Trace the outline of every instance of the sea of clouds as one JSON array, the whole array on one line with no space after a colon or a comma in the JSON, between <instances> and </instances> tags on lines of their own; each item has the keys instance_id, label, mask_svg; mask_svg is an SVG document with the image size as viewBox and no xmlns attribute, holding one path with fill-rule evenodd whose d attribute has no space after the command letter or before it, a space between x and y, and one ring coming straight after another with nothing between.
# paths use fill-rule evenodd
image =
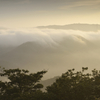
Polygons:
<instances>
[{"instance_id":1,"label":"sea of clouds","mask_svg":"<svg viewBox=\"0 0 100 100\"><path fill-rule=\"evenodd\" d=\"M57 44L57 42L64 40L62 39L66 37L66 38L71 39L75 41L77 41L81 43L85 44L85 41L84 41L80 38L78 36L82 37L90 41L96 41L100 40L100 31L96 32L83 32L78 30L74 31L76 30L67 30L47 29L30 28L14 29L8 29L6 28L2 29L1 27L0 32L0 45L12 45L14 46L19 45L26 42L30 41L34 41L38 42L42 44L46 44L50 43L48 44L52 43Z\"/></svg>"},{"instance_id":2,"label":"sea of clouds","mask_svg":"<svg viewBox=\"0 0 100 100\"><path fill-rule=\"evenodd\" d=\"M46 73L46 77L52 77L58 75L60 72L60 74L69 68L74 68L78 69L84 66L92 68L92 69L95 68L99 69L100 63L100 31L96 32L85 32L77 30L68 30L52 29L48 29L30 28L22 28L16 29L0 28L0 46L18 46L26 42L34 41L39 43L42 45L43 45L47 46L51 44L57 45L61 44L60 45L66 46L66 53L60 52L60 54L57 53L55 56L49 57L47 62L46 63L44 58L44 62L42 66L46 66L44 69L49 69L48 76ZM86 45L88 42L86 41L89 41L89 43L90 44ZM64 40L65 39L67 39L63 42L60 42ZM82 44L82 48L80 47ZM57 68L57 72L55 72L56 70ZM59 46L58 50L60 48ZM49 61L50 63L50 64L48 63ZM66 42L65 44L63 43ZM79 42L79 46L78 44ZM63 47L62 49L64 49ZM40 68L42 69L44 68ZM37 62L38 64L38 61Z\"/></svg>"}]
</instances>

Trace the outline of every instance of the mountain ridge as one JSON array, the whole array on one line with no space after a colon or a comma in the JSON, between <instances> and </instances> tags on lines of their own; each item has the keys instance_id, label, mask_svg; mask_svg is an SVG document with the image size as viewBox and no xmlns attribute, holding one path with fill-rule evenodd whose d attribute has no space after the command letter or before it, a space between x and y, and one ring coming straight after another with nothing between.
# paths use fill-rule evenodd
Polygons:
<instances>
[{"instance_id":1,"label":"mountain ridge","mask_svg":"<svg viewBox=\"0 0 100 100\"><path fill-rule=\"evenodd\" d=\"M60 25L55 25L41 26L36 27L39 28L43 28L54 29L58 29L71 30L76 30L85 31L89 31L87 32L91 31L98 32L96 31L100 30L100 25L98 24L86 24L76 23L74 24Z\"/></svg>"}]
</instances>

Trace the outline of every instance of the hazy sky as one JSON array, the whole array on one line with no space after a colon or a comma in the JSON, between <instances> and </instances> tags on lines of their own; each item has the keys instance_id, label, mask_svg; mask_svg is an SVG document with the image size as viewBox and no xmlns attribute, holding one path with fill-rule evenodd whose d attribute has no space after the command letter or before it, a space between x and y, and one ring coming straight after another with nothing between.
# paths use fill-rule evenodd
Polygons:
<instances>
[{"instance_id":1,"label":"hazy sky","mask_svg":"<svg viewBox=\"0 0 100 100\"><path fill-rule=\"evenodd\" d=\"M83 23L96 24L100 24L100 0L0 0L0 27L31 27L45 25L61 25L75 23Z\"/></svg>"}]
</instances>

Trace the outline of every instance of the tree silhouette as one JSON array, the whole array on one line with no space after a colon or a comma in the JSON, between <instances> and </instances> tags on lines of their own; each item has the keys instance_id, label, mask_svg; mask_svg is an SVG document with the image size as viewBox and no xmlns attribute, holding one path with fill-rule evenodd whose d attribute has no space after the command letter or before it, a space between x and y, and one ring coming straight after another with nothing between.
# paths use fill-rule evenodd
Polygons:
<instances>
[{"instance_id":1,"label":"tree silhouette","mask_svg":"<svg viewBox=\"0 0 100 100\"><path fill-rule=\"evenodd\" d=\"M33 100L33 98L36 98L36 94L40 94L43 92L39 89L43 88L43 85L41 84L39 84L39 82L43 76L43 74L44 74L48 71L42 71L35 73L29 73L29 71L27 70L21 69L23 70L19 69L3 69L1 68L0 76L3 77L7 77L8 81L4 82L0 81L0 100L8 100L6 99L13 100L31 100L31 99Z\"/></svg>"},{"instance_id":2,"label":"tree silhouette","mask_svg":"<svg viewBox=\"0 0 100 100\"><path fill-rule=\"evenodd\" d=\"M100 71L94 69L91 74L87 73L85 73L85 70L88 70L87 66L85 69L83 66L82 71L80 71L74 72L74 69L70 70L69 69L66 73L62 74L62 76L58 79L57 79L55 83L54 83L50 86L48 86L46 90L47 90L48 100L96 100L100 98Z\"/></svg>"}]
</instances>

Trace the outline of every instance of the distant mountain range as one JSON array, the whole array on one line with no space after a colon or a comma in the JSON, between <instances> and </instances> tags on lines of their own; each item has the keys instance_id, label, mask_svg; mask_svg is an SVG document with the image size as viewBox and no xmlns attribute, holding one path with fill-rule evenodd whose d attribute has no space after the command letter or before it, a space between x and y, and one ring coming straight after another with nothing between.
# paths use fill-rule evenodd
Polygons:
<instances>
[{"instance_id":1,"label":"distant mountain range","mask_svg":"<svg viewBox=\"0 0 100 100\"><path fill-rule=\"evenodd\" d=\"M61 75L62 73L67 71L67 69L75 68L78 69L84 66L89 66L87 67L93 68L96 66L100 66L100 40L93 39L94 35L95 37L95 31L93 34L89 34L92 32L90 32L86 34L83 31L81 36L79 31L78 34L71 34L70 36L70 33L66 34L65 32L64 38L63 36L59 41L57 39L53 38L53 36L59 38L62 36L62 32L59 36L59 34L54 34L51 39L50 35L47 34L42 34L45 36L46 35L54 42L49 41L45 41L46 43L39 41L28 41L16 46L8 46L0 45L0 66L7 68L20 68L27 69L31 72L35 72L43 70L47 70L48 71L44 77L47 79L52 77ZM86 26L88 27L92 26L96 27L96 25L86 25L81 24L80 26L87 28L86 27ZM66 25L66 27L69 26L71 26L69 27L80 25L78 24L75 24L71 25ZM84 34L86 37L90 36L90 39L86 38L85 38ZM42 37L38 38L41 39L42 39ZM82 28L78 28L76 29L80 29ZM76 30L75 32L77 33ZM71 31L67 31L69 32ZM88 34L90 35L87 35Z\"/></svg>"},{"instance_id":2,"label":"distant mountain range","mask_svg":"<svg viewBox=\"0 0 100 100\"><path fill-rule=\"evenodd\" d=\"M98 63L98 59L94 61L96 58L94 55L92 58L91 52L95 50L99 50L98 51L100 50L98 49L100 46L99 47L92 43L86 39L80 36L75 36L75 37L83 42L85 43L83 43L79 42L72 39L66 37L62 40L58 42L56 42L57 44L58 45L54 44L41 45L40 43L36 42L26 42L20 45L9 50L8 48L8 52L4 53L0 56L0 66L8 68L22 68L30 70L32 72L34 72L42 70L48 70L47 75L46 73L46 78L49 77L53 77L58 75L66 71L69 66L71 68L76 67L80 67L85 64L90 66L94 66L95 64L92 63L93 61ZM87 60L90 60L91 62L90 64Z\"/></svg>"},{"instance_id":3,"label":"distant mountain range","mask_svg":"<svg viewBox=\"0 0 100 100\"><path fill-rule=\"evenodd\" d=\"M96 32L96 31L100 30L100 25L98 24L69 24L67 25L55 25L43 26L39 26L36 28L44 28L55 29L59 29L70 30L74 30L87 31L92 31Z\"/></svg>"},{"instance_id":4,"label":"distant mountain range","mask_svg":"<svg viewBox=\"0 0 100 100\"><path fill-rule=\"evenodd\" d=\"M45 91L46 87L49 86L55 82L57 81L55 80L59 78L59 76L58 76L45 80L40 81L41 85L42 83L43 85L44 86L42 90Z\"/></svg>"}]
</instances>

